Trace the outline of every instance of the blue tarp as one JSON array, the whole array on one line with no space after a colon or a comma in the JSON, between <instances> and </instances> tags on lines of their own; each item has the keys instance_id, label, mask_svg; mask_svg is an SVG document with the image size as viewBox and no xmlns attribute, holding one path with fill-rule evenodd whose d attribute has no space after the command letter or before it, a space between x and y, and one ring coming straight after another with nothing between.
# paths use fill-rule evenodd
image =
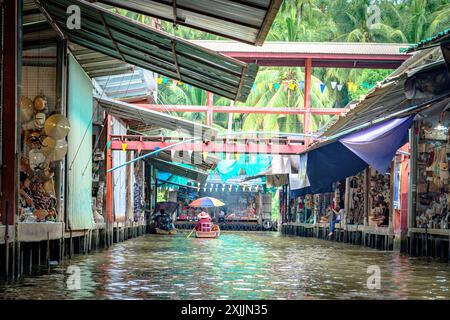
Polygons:
<instances>
[{"instance_id":1,"label":"blue tarp","mask_svg":"<svg viewBox=\"0 0 450 320\"><path fill-rule=\"evenodd\" d=\"M343 180L348 177L356 175L370 165L382 174L386 173L397 150L405 144L408 140L408 130L412 123L414 116L410 116L405 118L389 120L353 134L350 134L336 141L330 143L301 155L299 173L305 172L301 164L306 162L306 179L300 175L297 179L290 180L297 184L296 189L291 190L291 194L295 194L322 193L329 189L332 183ZM308 183L298 183L299 179Z\"/></svg>"},{"instance_id":2,"label":"blue tarp","mask_svg":"<svg viewBox=\"0 0 450 320\"><path fill-rule=\"evenodd\" d=\"M328 185L330 186L325 187L315 190L315 193L311 188L311 187L302 188L302 189L291 190L290 192L290 196L291 198L295 198L309 194L313 194L328 193L333 191L332 185Z\"/></svg>"},{"instance_id":3,"label":"blue tarp","mask_svg":"<svg viewBox=\"0 0 450 320\"><path fill-rule=\"evenodd\" d=\"M348 177L355 175L366 168L368 164L343 145L337 141L320 148L313 150L308 153L307 173L309 180L311 189L313 193L319 193L320 190L328 186L334 182L340 181Z\"/></svg>"},{"instance_id":4,"label":"blue tarp","mask_svg":"<svg viewBox=\"0 0 450 320\"><path fill-rule=\"evenodd\" d=\"M395 119L376 125L366 130L349 135L339 140L344 145L360 158L377 170L379 172L383 174L387 171L394 156L397 150L403 146L408 140L408 130L412 123L414 117L412 116L407 118Z\"/></svg>"}]
</instances>

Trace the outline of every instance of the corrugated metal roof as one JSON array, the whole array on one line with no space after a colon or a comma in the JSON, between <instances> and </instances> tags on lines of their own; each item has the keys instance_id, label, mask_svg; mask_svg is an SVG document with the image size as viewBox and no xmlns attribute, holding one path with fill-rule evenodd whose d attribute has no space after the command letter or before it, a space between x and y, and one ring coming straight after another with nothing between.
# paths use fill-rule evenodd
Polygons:
<instances>
[{"instance_id":1,"label":"corrugated metal roof","mask_svg":"<svg viewBox=\"0 0 450 320\"><path fill-rule=\"evenodd\" d=\"M92 50L83 47L72 43L70 43L69 48L75 58L85 71L90 78L128 74L134 72L135 67L129 64L122 61Z\"/></svg>"},{"instance_id":2,"label":"corrugated metal roof","mask_svg":"<svg viewBox=\"0 0 450 320\"><path fill-rule=\"evenodd\" d=\"M444 30L429 38L423 40L418 43L413 45L408 48L407 48L406 52L412 52L414 51L426 49L432 47L441 45L441 43L450 43L450 28Z\"/></svg>"},{"instance_id":3,"label":"corrugated metal roof","mask_svg":"<svg viewBox=\"0 0 450 320\"><path fill-rule=\"evenodd\" d=\"M257 47L233 41L196 40L191 42L200 46L216 51L225 53L244 52L269 53L293 53L316 54L338 54L361 55L408 55L399 51L411 45L408 44L382 43L366 43L334 42L266 42L261 47Z\"/></svg>"},{"instance_id":4,"label":"corrugated metal roof","mask_svg":"<svg viewBox=\"0 0 450 320\"><path fill-rule=\"evenodd\" d=\"M125 1L121 0L98 0L97 2L139 13L193 28L210 33L255 45L262 45L275 18L282 3L282 0L249 0L245 1L227 0L132 0Z\"/></svg>"},{"instance_id":5,"label":"corrugated metal roof","mask_svg":"<svg viewBox=\"0 0 450 320\"><path fill-rule=\"evenodd\" d=\"M162 160L157 158L151 157L147 157L146 160L150 163L158 170L176 175L176 176L185 177L189 179L193 180L197 182L204 183L208 177L208 173L203 171L198 170L179 165L175 163Z\"/></svg>"},{"instance_id":6,"label":"corrugated metal roof","mask_svg":"<svg viewBox=\"0 0 450 320\"><path fill-rule=\"evenodd\" d=\"M110 98L130 102L135 101L150 100L154 101L153 93L157 90L156 80L154 75L152 72L136 67L131 73L125 74L111 75L99 77L95 79L100 87L103 89L103 94L106 94Z\"/></svg>"},{"instance_id":7,"label":"corrugated metal roof","mask_svg":"<svg viewBox=\"0 0 450 320\"><path fill-rule=\"evenodd\" d=\"M216 136L218 132L217 130L207 126L163 113L158 112L143 108L135 105L104 97L94 97L94 100L98 102L98 104L104 108L106 112L119 118L128 123L130 121L137 122L144 126L147 126L165 128L174 131L180 131L183 133L189 133L190 136L195 137L202 137L206 140L210 139Z\"/></svg>"},{"instance_id":8,"label":"corrugated metal roof","mask_svg":"<svg viewBox=\"0 0 450 320\"><path fill-rule=\"evenodd\" d=\"M43 9L50 16L71 42L126 62L171 78L176 79L227 98L244 102L249 94L255 79L258 68L255 64L247 64L206 49L134 21L82 0L54 0L50 2L41 2ZM66 8L70 5L80 6L82 29L68 29Z\"/></svg>"},{"instance_id":9,"label":"corrugated metal roof","mask_svg":"<svg viewBox=\"0 0 450 320\"><path fill-rule=\"evenodd\" d=\"M408 77L416 73L425 71L431 69L445 67L442 55L439 55L435 49L430 49L429 51L416 55L408 61L385 80L367 94L365 98L354 108L345 115L339 118L337 122L327 129L321 137L325 139L347 132L355 130L360 126L368 123L384 119L407 110L421 101L407 99L405 92L405 83Z\"/></svg>"}]
</instances>

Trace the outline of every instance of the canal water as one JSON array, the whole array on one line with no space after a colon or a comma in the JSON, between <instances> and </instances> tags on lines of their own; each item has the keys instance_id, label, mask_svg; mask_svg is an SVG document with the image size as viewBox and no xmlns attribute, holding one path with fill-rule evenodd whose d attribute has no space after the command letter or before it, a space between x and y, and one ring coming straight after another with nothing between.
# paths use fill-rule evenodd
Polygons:
<instances>
[{"instance_id":1,"label":"canal water","mask_svg":"<svg viewBox=\"0 0 450 320\"><path fill-rule=\"evenodd\" d=\"M28 277L11 284L0 283L0 298L15 299L306 299L449 299L450 268L447 264L406 257L397 253L380 251L316 239L285 236L274 233L223 233L219 239L186 239L186 232L172 237L151 235L127 241L90 255L80 255L65 261L63 265L51 267L51 271L44 271L38 276ZM370 290L367 285L368 277L375 274L380 269L380 284L377 289L377 279L369 278ZM76 276L79 270L80 281L68 276L68 270Z\"/></svg>"}]
</instances>

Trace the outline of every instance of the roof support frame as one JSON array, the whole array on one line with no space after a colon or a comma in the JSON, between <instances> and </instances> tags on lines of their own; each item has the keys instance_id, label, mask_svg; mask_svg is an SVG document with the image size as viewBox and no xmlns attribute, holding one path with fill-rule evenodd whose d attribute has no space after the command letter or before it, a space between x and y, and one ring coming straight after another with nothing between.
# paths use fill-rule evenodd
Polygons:
<instances>
[{"instance_id":1,"label":"roof support frame","mask_svg":"<svg viewBox=\"0 0 450 320\"><path fill-rule=\"evenodd\" d=\"M117 52L120 56L125 63L125 59L116 42L114 39L108 26L106 23L105 19L102 12L99 10L97 10L103 25L105 29L108 34L111 41Z\"/></svg>"},{"instance_id":2,"label":"roof support frame","mask_svg":"<svg viewBox=\"0 0 450 320\"><path fill-rule=\"evenodd\" d=\"M64 33L59 27L58 25L47 11L42 5L40 0L34 0L35 3L39 9L44 15L48 21L51 26L60 38L60 39L65 40L66 40L66 37Z\"/></svg>"}]
</instances>

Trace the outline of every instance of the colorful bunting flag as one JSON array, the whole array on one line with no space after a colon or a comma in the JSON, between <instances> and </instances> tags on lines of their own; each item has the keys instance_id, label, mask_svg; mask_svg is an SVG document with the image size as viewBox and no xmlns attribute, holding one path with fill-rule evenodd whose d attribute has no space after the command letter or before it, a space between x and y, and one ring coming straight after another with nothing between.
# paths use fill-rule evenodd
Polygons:
<instances>
[{"instance_id":1,"label":"colorful bunting flag","mask_svg":"<svg viewBox=\"0 0 450 320\"><path fill-rule=\"evenodd\" d=\"M327 86L323 83L320 84L321 93L324 93L326 87Z\"/></svg>"},{"instance_id":2,"label":"colorful bunting flag","mask_svg":"<svg viewBox=\"0 0 450 320\"><path fill-rule=\"evenodd\" d=\"M304 88L304 81L300 81L299 83L299 87L302 91Z\"/></svg>"},{"instance_id":3,"label":"colorful bunting flag","mask_svg":"<svg viewBox=\"0 0 450 320\"><path fill-rule=\"evenodd\" d=\"M157 82L158 84L162 84L163 80L162 78L157 78Z\"/></svg>"},{"instance_id":4,"label":"colorful bunting flag","mask_svg":"<svg viewBox=\"0 0 450 320\"><path fill-rule=\"evenodd\" d=\"M127 148L127 144L126 143L122 143L121 148L122 146L122 151L126 151Z\"/></svg>"},{"instance_id":5,"label":"colorful bunting flag","mask_svg":"<svg viewBox=\"0 0 450 320\"><path fill-rule=\"evenodd\" d=\"M332 89L334 90L336 88L337 82L336 81L332 81L331 84Z\"/></svg>"},{"instance_id":6,"label":"colorful bunting flag","mask_svg":"<svg viewBox=\"0 0 450 320\"><path fill-rule=\"evenodd\" d=\"M338 91L341 91L343 87L343 85L342 84L338 84L337 87Z\"/></svg>"}]
</instances>

